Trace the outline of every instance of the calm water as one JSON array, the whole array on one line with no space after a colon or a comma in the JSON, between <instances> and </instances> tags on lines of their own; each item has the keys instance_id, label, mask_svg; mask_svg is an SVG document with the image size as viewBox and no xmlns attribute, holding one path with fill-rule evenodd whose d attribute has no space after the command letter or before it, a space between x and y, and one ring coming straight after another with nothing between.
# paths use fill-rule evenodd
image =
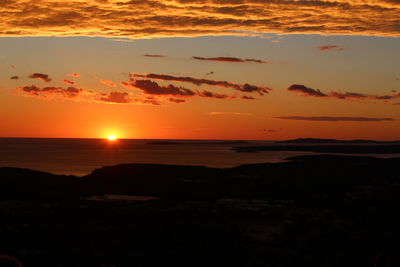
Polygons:
<instances>
[{"instance_id":1,"label":"calm water","mask_svg":"<svg viewBox=\"0 0 400 267\"><path fill-rule=\"evenodd\" d=\"M181 145L163 145L147 144L159 140L119 140L115 142L99 139L41 139L19 138L0 138L0 167L5 166L27 168L59 174L65 174L84 175L99 167L124 163L153 163L187 165L199 165L213 167L231 167L249 163L278 162L290 156L312 154L311 152L298 152L272 151L256 153L239 153L231 150L232 146L280 145L270 141L250 141L246 144L203 144L216 141L165 140L161 141L174 141L187 144Z\"/></svg>"}]
</instances>

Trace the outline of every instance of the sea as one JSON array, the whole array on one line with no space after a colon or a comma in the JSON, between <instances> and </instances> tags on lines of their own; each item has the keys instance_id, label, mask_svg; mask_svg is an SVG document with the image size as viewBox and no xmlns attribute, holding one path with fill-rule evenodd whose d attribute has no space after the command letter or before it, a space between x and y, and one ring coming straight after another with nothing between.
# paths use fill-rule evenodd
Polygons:
<instances>
[{"instance_id":1,"label":"sea","mask_svg":"<svg viewBox=\"0 0 400 267\"><path fill-rule=\"evenodd\" d=\"M103 139L69 139L47 138L0 138L0 167L12 167L25 168L59 174L82 176L89 174L95 169L118 164L143 163L185 165L192 165L222 168L232 167L247 164L285 161L285 158L302 155L316 155L312 152L278 151L266 151L254 153L241 153L234 151L231 147L273 145L283 145L273 141L251 141L211 140L154 140L132 139L121 139L114 141ZM372 156L387 157L392 157L400 155L380 155L372 155Z\"/></svg>"}]
</instances>

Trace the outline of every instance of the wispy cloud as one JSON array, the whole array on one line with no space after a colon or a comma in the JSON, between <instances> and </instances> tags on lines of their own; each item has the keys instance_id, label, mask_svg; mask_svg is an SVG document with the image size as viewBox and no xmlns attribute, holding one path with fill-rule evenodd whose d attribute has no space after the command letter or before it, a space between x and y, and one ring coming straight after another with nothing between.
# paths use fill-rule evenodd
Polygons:
<instances>
[{"instance_id":1,"label":"wispy cloud","mask_svg":"<svg viewBox=\"0 0 400 267\"><path fill-rule=\"evenodd\" d=\"M327 95L323 93L318 89L314 89L304 86L305 85L293 84L295 85L291 85L287 90L291 91L295 91L300 92L307 96L322 97L326 97Z\"/></svg>"},{"instance_id":2,"label":"wispy cloud","mask_svg":"<svg viewBox=\"0 0 400 267\"><path fill-rule=\"evenodd\" d=\"M142 90L144 93L154 95L162 95L185 96L193 96L197 93L195 91L182 87L178 87L171 84L166 86L159 85L159 84L150 80L144 80L132 79L128 82L122 82L121 84L125 86Z\"/></svg>"},{"instance_id":3,"label":"wispy cloud","mask_svg":"<svg viewBox=\"0 0 400 267\"><path fill-rule=\"evenodd\" d=\"M75 78L80 77L80 74L78 73L71 73L67 74L67 76L74 77Z\"/></svg>"},{"instance_id":4,"label":"wispy cloud","mask_svg":"<svg viewBox=\"0 0 400 267\"><path fill-rule=\"evenodd\" d=\"M225 94L221 94L212 92L205 90L204 91L198 92L198 95L202 97L214 98L221 99L226 99L231 97Z\"/></svg>"},{"instance_id":5,"label":"wispy cloud","mask_svg":"<svg viewBox=\"0 0 400 267\"><path fill-rule=\"evenodd\" d=\"M247 84L239 84L227 81L222 81L206 79L190 77L182 77L160 74L155 74L151 73L149 74L145 74L131 73L131 77L137 77L151 79L156 79L160 80L169 81L184 82L191 83L198 86L203 85L203 84L208 85L220 87L231 88L243 92L249 93L253 92L257 92L262 95L267 93L272 90L268 87L264 86L258 86Z\"/></svg>"},{"instance_id":6,"label":"wispy cloud","mask_svg":"<svg viewBox=\"0 0 400 267\"><path fill-rule=\"evenodd\" d=\"M161 58L166 57L164 55L154 54L146 54L142 56L156 58Z\"/></svg>"},{"instance_id":7,"label":"wispy cloud","mask_svg":"<svg viewBox=\"0 0 400 267\"><path fill-rule=\"evenodd\" d=\"M252 115L252 113L248 113L236 112L227 112L216 111L212 112L209 112L206 114L211 115L233 115L244 116L248 116Z\"/></svg>"},{"instance_id":8,"label":"wispy cloud","mask_svg":"<svg viewBox=\"0 0 400 267\"><path fill-rule=\"evenodd\" d=\"M38 73L33 73L28 76L30 78L31 78L40 80L46 82L51 82L52 80L49 76L48 74Z\"/></svg>"},{"instance_id":9,"label":"wispy cloud","mask_svg":"<svg viewBox=\"0 0 400 267\"><path fill-rule=\"evenodd\" d=\"M116 85L113 81L107 80L100 80L99 82L103 84L104 85L108 86L109 87L116 87Z\"/></svg>"},{"instance_id":10,"label":"wispy cloud","mask_svg":"<svg viewBox=\"0 0 400 267\"><path fill-rule=\"evenodd\" d=\"M0 36L100 36L124 38L149 38L187 36L222 35L254 35L267 33L301 33L363 35L400 36L399 20L400 6L398 0L326 0L304 1L219 0L215 1L207 0L172 0L168 1L160 0L127 1L101 0L67 0L16 0L12 1L2 0L0 6Z\"/></svg>"},{"instance_id":11,"label":"wispy cloud","mask_svg":"<svg viewBox=\"0 0 400 267\"><path fill-rule=\"evenodd\" d=\"M328 122L337 122L341 121L348 122L375 122L390 121L394 121L394 119L392 118L382 118L362 117L346 117L326 116L283 116L279 117L273 117L274 119L293 120L311 121Z\"/></svg>"},{"instance_id":12,"label":"wispy cloud","mask_svg":"<svg viewBox=\"0 0 400 267\"><path fill-rule=\"evenodd\" d=\"M60 96L67 98L73 98L77 97L83 93L83 89L75 87L66 87L68 88L50 86L48 87L43 87L43 88L33 85L29 86L18 87L18 89L26 93L37 96L53 96L57 95Z\"/></svg>"},{"instance_id":13,"label":"wispy cloud","mask_svg":"<svg viewBox=\"0 0 400 267\"><path fill-rule=\"evenodd\" d=\"M183 103L187 101L185 99L175 98L168 98L168 101L174 103Z\"/></svg>"},{"instance_id":14,"label":"wispy cloud","mask_svg":"<svg viewBox=\"0 0 400 267\"><path fill-rule=\"evenodd\" d=\"M318 50L326 52L331 51L343 51L344 49L344 48L337 45L327 45L323 46L318 46L317 48Z\"/></svg>"},{"instance_id":15,"label":"wispy cloud","mask_svg":"<svg viewBox=\"0 0 400 267\"><path fill-rule=\"evenodd\" d=\"M340 92L332 91L329 93L324 93L317 89L310 88L303 85L302 85L295 84L286 89L289 91L295 92L299 92L303 93L303 96L324 97L328 97L342 99L347 99L370 100L381 100L386 101L398 98L400 98L400 93L396 93L385 95L372 95L360 93L350 92Z\"/></svg>"},{"instance_id":16,"label":"wispy cloud","mask_svg":"<svg viewBox=\"0 0 400 267\"><path fill-rule=\"evenodd\" d=\"M76 83L72 81L67 79L65 79L61 81L64 83L69 85L73 85Z\"/></svg>"},{"instance_id":17,"label":"wispy cloud","mask_svg":"<svg viewBox=\"0 0 400 267\"><path fill-rule=\"evenodd\" d=\"M114 91L107 94L104 94L97 100L112 103L128 103L132 102L132 99L129 98L129 93L125 92L122 92Z\"/></svg>"},{"instance_id":18,"label":"wispy cloud","mask_svg":"<svg viewBox=\"0 0 400 267\"><path fill-rule=\"evenodd\" d=\"M255 59L243 59L235 57L202 57L194 56L193 59L207 61L225 62L238 63L248 63L248 62L252 63L267 64L271 64L271 63L266 61Z\"/></svg>"}]
</instances>

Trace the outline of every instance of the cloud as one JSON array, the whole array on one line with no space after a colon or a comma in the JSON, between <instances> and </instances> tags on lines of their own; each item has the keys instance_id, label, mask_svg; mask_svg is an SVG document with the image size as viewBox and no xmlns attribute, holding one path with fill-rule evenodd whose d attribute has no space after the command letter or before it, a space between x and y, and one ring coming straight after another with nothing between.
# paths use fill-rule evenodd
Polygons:
<instances>
[{"instance_id":1,"label":"cloud","mask_svg":"<svg viewBox=\"0 0 400 267\"><path fill-rule=\"evenodd\" d=\"M342 51L345 49L341 47L336 45L327 45L325 46L321 46L317 47L318 50L323 51Z\"/></svg>"},{"instance_id":2,"label":"cloud","mask_svg":"<svg viewBox=\"0 0 400 267\"><path fill-rule=\"evenodd\" d=\"M172 103L182 103L186 102L186 100L177 98L168 98L168 101Z\"/></svg>"},{"instance_id":3,"label":"cloud","mask_svg":"<svg viewBox=\"0 0 400 267\"><path fill-rule=\"evenodd\" d=\"M370 100L383 100L385 101L393 99L400 98L400 93L396 93L389 95L371 95L359 93L350 92L346 92L342 93L340 92L332 91L328 94L322 92L318 89L314 89L301 85L295 84L290 86L287 90L292 91L296 91L304 93L303 95L305 96L324 97L328 97L342 99L347 99Z\"/></svg>"},{"instance_id":4,"label":"cloud","mask_svg":"<svg viewBox=\"0 0 400 267\"><path fill-rule=\"evenodd\" d=\"M238 84L227 81L221 81L205 79L201 79L192 77L180 77L168 75L158 74L154 74L152 73L143 75L136 73L131 73L131 77L137 77L151 79L155 79L167 81L185 82L194 84L195 85L200 86L204 84L213 86L229 88L232 88L239 91L249 93L253 92L257 92L262 95L267 93L272 90L265 86L256 86L248 84Z\"/></svg>"},{"instance_id":5,"label":"cloud","mask_svg":"<svg viewBox=\"0 0 400 267\"><path fill-rule=\"evenodd\" d=\"M219 99L223 99L230 98L229 96L225 94L221 94L215 93L205 90L204 91L198 92L198 95L202 97L215 98Z\"/></svg>"},{"instance_id":6,"label":"cloud","mask_svg":"<svg viewBox=\"0 0 400 267\"><path fill-rule=\"evenodd\" d=\"M234 112L210 112L206 114L211 115L235 115L244 116L248 116L252 115L252 113L248 113Z\"/></svg>"},{"instance_id":7,"label":"cloud","mask_svg":"<svg viewBox=\"0 0 400 267\"><path fill-rule=\"evenodd\" d=\"M244 95L240 97L243 99L250 100L255 100L255 98L251 96Z\"/></svg>"},{"instance_id":8,"label":"cloud","mask_svg":"<svg viewBox=\"0 0 400 267\"><path fill-rule=\"evenodd\" d=\"M355 98L356 99L364 99L368 97L367 95L359 93L348 92L342 93L336 92L332 92L331 91L330 96L333 97L341 99Z\"/></svg>"},{"instance_id":9,"label":"cloud","mask_svg":"<svg viewBox=\"0 0 400 267\"><path fill-rule=\"evenodd\" d=\"M66 87L68 88L50 86L41 88L37 86L33 85L29 86L19 87L17 88L22 91L31 95L40 96L56 96L56 95L67 98L74 98L79 96L83 93L83 89L74 87Z\"/></svg>"},{"instance_id":10,"label":"cloud","mask_svg":"<svg viewBox=\"0 0 400 267\"><path fill-rule=\"evenodd\" d=\"M152 54L146 54L143 56L148 57L159 58L166 57L164 55Z\"/></svg>"},{"instance_id":11,"label":"cloud","mask_svg":"<svg viewBox=\"0 0 400 267\"><path fill-rule=\"evenodd\" d=\"M67 79L64 79L62 82L69 85L73 85L76 83Z\"/></svg>"},{"instance_id":12,"label":"cloud","mask_svg":"<svg viewBox=\"0 0 400 267\"><path fill-rule=\"evenodd\" d=\"M171 84L167 86L162 86L157 83L150 80L143 80L131 79L129 83L123 82L121 84L128 87L135 88L142 90L144 93L154 95L164 95L185 96L193 96L197 93L195 91L182 87L177 87Z\"/></svg>"},{"instance_id":13,"label":"cloud","mask_svg":"<svg viewBox=\"0 0 400 267\"><path fill-rule=\"evenodd\" d=\"M19 78L19 76L13 76L9 78L13 80L18 80Z\"/></svg>"},{"instance_id":14,"label":"cloud","mask_svg":"<svg viewBox=\"0 0 400 267\"><path fill-rule=\"evenodd\" d=\"M399 20L400 6L398 0L317 0L309 1L291 0L174 0L145 0L141 1L127 0L90 0L86 1L78 0L22 0L6 1L2 0L0 4L0 36L101 36L113 38L139 38L184 37L214 35L245 35L256 36L264 33L299 34L297 33L332 35L344 34L352 35L400 36Z\"/></svg>"},{"instance_id":15,"label":"cloud","mask_svg":"<svg viewBox=\"0 0 400 267\"><path fill-rule=\"evenodd\" d=\"M74 77L75 78L80 77L80 74L78 73L71 73L67 74L67 76Z\"/></svg>"},{"instance_id":16,"label":"cloud","mask_svg":"<svg viewBox=\"0 0 400 267\"><path fill-rule=\"evenodd\" d=\"M44 81L45 82L50 82L52 81L49 76L48 74L36 73L32 73L34 74L31 74L27 77L32 78Z\"/></svg>"},{"instance_id":17,"label":"cloud","mask_svg":"<svg viewBox=\"0 0 400 267\"><path fill-rule=\"evenodd\" d=\"M112 87L116 87L116 85L113 81L107 80L100 80L99 82L107 86Z\"/></svg>"},{"instance_id":18,"label":"cloud","mask_svg":"<svg viewBox=\"0 0 400 267\"><path fill-rule=\"evenodd\" d=\"M341 117L321 116L309 116L311 117L303 116L284 116L280 117L273 117L274 119L295 120L311 121L336 122L342 121L361 122L373 122L390 121L394 121L394 119L392 118L381 118L361 117Z\"/></svg>"},{"instance_id":19,"label":"cloud","mask_svg":"<svg viewBox=\"0 0 400 267\"><path fill-rule=\"evenodd\" d=\"M129 82L121 82L121 86L122 85L129 88L142 90L145 94L162 96L165 95L184 97L191 97L198 96L207 98L226 99L231 98L235 98L234 96L230 96L226 94L222 94L213 92L206 90L201 91L189 89L184 87L179 87L171 84L164 86L160 85L153 81L149 80L145 80L133 79L131 78ZM175 98L169 98L168 101L170 102L179 103L184 102Z\"/></svg>"},{"instance_id":20,"label":"cloud","mask_svg":"<svg viewBox=\"0 0 400 267\"><path fill-rule=\"evenodd\" d=\"M129 97L129 93L123 92L114 91L107 94L105 94L97 100L110 103L121 103L119 104L125 103L129 103L132 101Z\"/></svg>"},{"instance_id":21,"label":"cloud","mask_svg":"<svg viewBox=\"0 0 400 267\"><path fill-rule=\"evenodd\" d=\"M227 62L240 63L244 63L248 62L264 64L270 64L270 62L268 62L256 59L244 59L233 57L200 57L194 56L193 59L207 61Z\"/></svg>"},{"instance_id":22,"label":"cloud","mask_svg":"<svg viewBox=\"0 0 400 267\"><path fill-rule=\"evenodd\" d=\"M318 89L314 89L307 87L303 85L293 84L286 90L292 91L296 91L304 93L304 95L308 96L321 97L326 97L327 95L323 93L319 90Z\"/></svg>"}]
</instances>

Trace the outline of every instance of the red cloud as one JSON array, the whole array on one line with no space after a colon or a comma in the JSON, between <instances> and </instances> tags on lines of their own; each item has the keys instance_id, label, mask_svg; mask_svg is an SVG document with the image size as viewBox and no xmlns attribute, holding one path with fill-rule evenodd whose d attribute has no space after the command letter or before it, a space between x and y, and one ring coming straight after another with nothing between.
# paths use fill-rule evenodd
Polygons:
<instances>
[{"instance_id":1,"label":"red cloud","mask_svg":"<svg viewBox=\"0 0 400 267\"><path fill-rule=\"evenodd\" d=\"M325 46L320 46L316 48L319 49L321 51L342 51L345 49L341 47L336 45L327 45Z\"/></svg>"},{"instance_id":2,"label":"red cloud","mask_svg":"<svg viewBox=\"0 0 400 267\"><path fill-rule=\"evenodd\" d=\"M65 88L59 87L47 87L41 88L34 85L30 86L18 87L21 91L28 93L32 95L40 96L51 95L55 95L57 94L67 98L74 98L80 95L83 91L82 89L74 87L69 87Z\"/></svg>"},{"instance_id":3,"label":"red cloud","mask_svg":"<svg viewBox=\"0 0 400 267\"><path fill-rule=\"evenodd\" d=\"M220 99L224 99L229 98L229 96L225 94L221 94L215 93L208 91L204 90L206 91L198 92L198 94L199 96L204 97L215 98Z\"/></svg>"},{"instance_id":4,"label":"red cloud","mask_svg":"<svg viewBox=\"0 0 400 267\"><path fill-rule=\"evenodd\" d=\"M107 86L112 87L116 87L116 85L113 81L107 80L100 80L100 84L101 83Z\"/></svg>"},{"instance_id":5,"label":"red cloud","mask_svg":"<svg viewBox=\"0 0 400 267\"><path fill-rule=\"evenodd\" d=\"M73 85L76 83L67 79L64 79L62 82L66 84Z\"/></svg>"},{"instance_id":6,"label":"red cloud","mask_svg":"<svg viewBox=\"0 0 400 267\"><path fill-rule=\"evenodd\" d=\"M200 60L209 61L226 62L239 63L243 63L250 62L264 64L271 64L271 63L266 61L255 59L244 59L233 57L200 57L194 56L193 59Z\"/></svg>"},{"instance_id":7,"label":"red cloud","mask_svg":"<svg viewBox=\"0 0 400 267\"><path fill-rule=\"evenodd\" d=\"M164 55L152 54L146 54L143 56L148 57L160 58L165 57Z\"/></svg>"},{"instance_id":8,"label":"red cloud","mask_svg":"<svg viewBox=\"0 0 400 267\"><path fill-rule=\"evenodd\" d=\"M324 97L328 96L320 91L321 90L309 88L303 85L293 84L295 85L291 85L287 90L292 91L296 91L304 93L304 95L311 96L320 97Z\"/></svg>"},{"instance_id":9,"label":"red cloud","mask_svg":"<svg viewBox=\"0 0 400 267\"><path fill-rule=\"evenodd\" d=\"M173 98L168 98L168 101L174 103L183 103L187 101L183 99Z\"/></svg>"},{"instance_id":10,"label":"red cloud","mask_svg":"<svg viewBox=\"0 0 400 267\"><path fill-rule=\"evenodd\" d=\"M400 94L382 95L371 95L363 94L359 93L349 92L342 93L333 91L328 94L326 94L322 92L318 89L314 89L307 87L303 85L299 85L293 84L295 85L291 85L288 89L290 91L296 91L303 92L305 97L306 96L325 97L329 97L341 99L353 99L368 100L366 99L375 100L389 100L397 98L400 98Z\"/></svg>"},{"instance_id":11,"label":"red cloud","mask_svg":"<svg viewBox=\"0 0 400 267\"><path fill-rule=\"evenodd\" d=\"M249 100L255 100L255 98L251 96L244 95L240 98L244 99Z\"/></svg>"},{"instance_id":12,"label":"red cloud","mask_svg":"<svg viewBox=\"0 0 400 267\"><path fill-rule=\"evenodd\" d=\"M34 74L30 74L29 77L30 78L32 78L44 81L45 82L51 82L51 78L50 80L49 75L40 73L32 73Z\"/></svg>"},{"instance_id":13,"label":"red cloud","mask_svg":"<svg viewBox=\"0 0 400 267\"><path fill-rule=\"evenodd\" d=\"M141 90L145 93L147 94L158 95L165 95L186 96L192 96L196 94L195 92L189 89L182 87L177 87L171 84L167 86L161 86L157 84L157 83L150 80L143 80L131 79L129 83L124 82L121 84L130 87L137 88Z\"/></svg>"},{"instance_id":14,"label":"red cloud","mask_svg":"<svg viewBox=\"0 0 400 267\"><path fill-rule=\"evenodd\" d=\"M129 94L130 93L113 91L107 94L105 94L101 97L98 99L101 101L111 103L129 103L132 101L129 97Z\"/></svg>"},{"instance_id":15,"label":"red cloud","mask_svg":"<svg viewBox=\"0 0 400 267\"><path fill-rule=\"evenodd\" d=\"M75 78L80 77L80 74L78 73L71 73L67 74L67 76L74 77Z\"/></svg>"},{"instance_id":16,"label":"red cloud","mask_svg":"<svg viewBox=\"0 0 400 267\"><path fill-rule=\"evenodd\" d=\"M281 117L273 117L276 119L295 120L316 121L334 122L343 121L370 122L391 121L395 120L392 118L380 118L360 117L342 117L322 116L313 116L309 117L299 116L285 116Z\"/></svg>"},{"instance_id":17,"label":"red cloud","mask_svg":"<svg viewBox=\"0 0 400 267\"><path fill-rule=\"evenodd\" d=\"M257 92L262 95L272 90L270 88L263 86L256 86L248 84L238 84L226 81L221 81L205 79L201 79L192 77L180 77L168 75L158 74L154 74L152 73L144 75L135 73L131 73L131 77L138 77L152 79L157 79L161 80L170 81L185 82L194 84L198 86L205 84L208 85L220 87L231 88L243 92Z\"/></svg>"}]
</instances>

